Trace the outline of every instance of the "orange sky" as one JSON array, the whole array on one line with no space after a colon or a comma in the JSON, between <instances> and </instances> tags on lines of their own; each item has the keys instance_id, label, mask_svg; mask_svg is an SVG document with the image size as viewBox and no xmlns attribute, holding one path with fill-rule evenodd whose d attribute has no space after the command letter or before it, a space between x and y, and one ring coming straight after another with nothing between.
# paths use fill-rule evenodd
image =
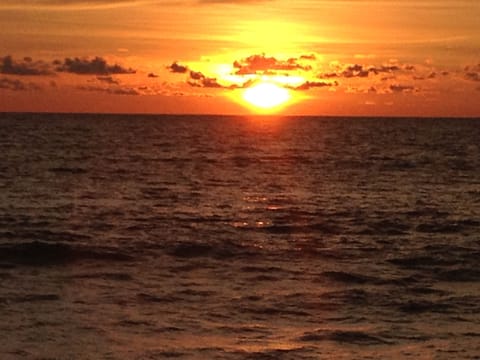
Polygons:
<instances>
[{"instance_id":1,"label":"orange sky","mask_svg":"<svg viewBox=\"0 0 480 360\"><path fill-rule=\"evenodd\" d=\"M272 82L290 91L292 100L278 111L284 114L344 115L480 116L480 0L295 0L185 0L139 1L131 0L2 0L0 6L0 111L38 111L243 114L253 111L241 101L241 92L261 81Z\"/></svg>"}]
</instances>

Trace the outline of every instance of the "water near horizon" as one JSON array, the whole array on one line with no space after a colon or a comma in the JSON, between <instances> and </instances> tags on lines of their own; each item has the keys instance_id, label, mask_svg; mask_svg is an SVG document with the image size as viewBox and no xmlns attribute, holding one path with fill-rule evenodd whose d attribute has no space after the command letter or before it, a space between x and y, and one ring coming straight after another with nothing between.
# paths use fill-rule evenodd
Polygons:
<instances>
[{"instance_id":1,"label":"water near horizon","mask_svg":"<svg viewBox=\"0 0 480 360\"><path fill-rule=\"evenodd\" d=\"M261 117L69 115L0 114L0 359L480 359L480 119L432 119Z\"/></svg>"}]
</instances>

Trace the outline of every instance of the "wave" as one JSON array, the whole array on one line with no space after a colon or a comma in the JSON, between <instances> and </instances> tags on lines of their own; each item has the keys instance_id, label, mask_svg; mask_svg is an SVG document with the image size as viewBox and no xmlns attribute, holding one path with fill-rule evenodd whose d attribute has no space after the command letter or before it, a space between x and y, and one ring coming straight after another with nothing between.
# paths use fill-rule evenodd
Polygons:
<instances>
[{"instance_id":1,"label":"wave","mask_svg":"<svg viewBox=\"0 0 480 360\"><path fill-rule=\"evenodd\" d=\"M49 243L37 241L17 244L4 244L0 245L0 262L22 265L40 266L64 265L84 260L119 261L132 261L133 257L122 252L115 248L99 247L92 247L80 245L74 245L63 243Z\"/></svg>"},{"instance_id":2,"label":"wave","mask_svg":"<svg viewBox=\"0 0 480 360\"><path fill-rule=\"evenodd\" d=\"M73 175L78 174L82 174L87 173L87 170L83 168L75 167L56 167L48 169L49 171L54 173L71 174Z\"/></svg>"},{"instance_id":3,"label":"wave","mask_svg":"<svg viewBox=\"0 0 480 360\"><path fill-rule=\"evenodd\" d=\"M307 342L330 341L341 343L345 343L359 345L373 345L392 344L392 341L387 340L376 334L372 334L364 331L354 330L340 330L320 329L313 332L307 332L299 338L300 341Z\"/></svg>"},{"instance_id":4,"label":"wave","mask_svg":"<svg viewBox=\"0 0 480 360\"><path fill-rule=\"evenodd\" d=\"M396 258L388 259L387 261L397 266L409 269L418 269L427 267L438 266L446 266L455 265L458 261L455 259L451 259L425 255L418 256L411 256Z\"/></svg>"},{"instance_id":5,"label":"wave","mask_svg":"<svg viewBox=\"0 0 480 360\"><path fill-rule=\"evenodd\" d=\"M313 223L315 224L298 225L284 224L280 224L261 227L251 228L247 229L254 229L258 231L263 231L268 233L277 234L293 234L312 233L333 234L337 234L341 233L340 229L336 225L332 224L320 223Z\"/></svg>"},{"instance_id":6,"label":"wave","mask_svg":"<svg viewBox=\"0 0 480 360\"><path fill-rule=\"evenodd\" d=\"M412 300L404 304L402 304L398 307L399 311L410 314L431 313L437 313L446 314L454 312L455 308L453 304L442 302L436 302L424 300L418 301Z\"/></svg>"},{"instance_id":7,"label":"wave","mask_svg":"<svg viewBox=\"0 0 480 360\"><path fill-rule=\"evenodd\" d=\"M72 278L79 279L99 279L115 281L129 281L133 280L133 278L130 274L121 272L100 272L98 273L90 273L80 274L72 276Z\"/></svg>"},{"instance_id":8,"label":"wave","mask_svg":"<svg viewBox=\"0 0 480 360\"><path fill-rule=\"evenodd\" d=\"M137 294L137 297L140 302L149 303L175 303L181 300L181 298L169 295L161 296L154 295L146 293L141 293Z\"/></svg>"},{"instance_id":9,"label":"wave","mask_svg":"<svg viewBox=\"0 0 480 360\"><path fill-rule=\"evenodd\" d=\"M332 281L350 284L358 284L373 283L377 283L381 281L381 279L375 278L369 276L352 273L340 271L326 271L321 273L321 277Z\"/></svg>"},{"instance_id":10,"label":"wave","mask_svg":"<svg viewBox=\"0 0 480 360\"><path fill-rule=\"evenodd\" d=\"M43 229L23 229L23 227L46 226L44 227L51 226L49 222L40 222L29 223L31 222L15 224L22 229L8 230L0 233L0 238L5 239L17 240L18 239L25 240L29 240L42 239L42 241L58 241L62 242L81 241L87 241L91 239L91 236L85 234L72 231L59 231Z\"/></svg>"},{"instance_id":11,"label":"wave","mask_svg":"<svg viewBox=\"0 0 480 360\"><path fill-rule=\"evenodd\" d=\"M480 270L473 268L458 268L456 269L445 270L438 273L436 277L441 281L452 282L480 282Z\"/></svg>"},{"instance_id":12,"label":"wave","mask_svg":"<svg viewBox=\"0 0 480 360\"><path fill-rule=\"evenodd\" d=\"M252 256L253 252L249 251L247 248L237 244L226 242L210 244L206 243L194 242L186 242L178 243L168 246L166 249L167 254L176 257L189 259L193 258L206 257L221 260L239 256Z\"/></svg>"}]
</instances>

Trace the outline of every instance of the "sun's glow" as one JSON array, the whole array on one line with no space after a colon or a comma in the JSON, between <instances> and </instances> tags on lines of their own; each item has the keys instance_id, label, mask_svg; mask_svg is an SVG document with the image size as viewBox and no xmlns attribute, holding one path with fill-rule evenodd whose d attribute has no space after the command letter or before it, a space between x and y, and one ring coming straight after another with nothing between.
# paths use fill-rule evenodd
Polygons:
<instances>
[{"instance_id":1,"label":"sun's glow","mask_svg":"<svg viewBox=\"0 0 480 360\"><path fill-rule=\"evenodd\" d=\"M243 99L249 104L254 106L254 107L266 110L276 108L284 104L289 101L291 97L288 89L279 86L273 83L263 82L246 89L243 94Z\"/></svg>"}]
</instances>

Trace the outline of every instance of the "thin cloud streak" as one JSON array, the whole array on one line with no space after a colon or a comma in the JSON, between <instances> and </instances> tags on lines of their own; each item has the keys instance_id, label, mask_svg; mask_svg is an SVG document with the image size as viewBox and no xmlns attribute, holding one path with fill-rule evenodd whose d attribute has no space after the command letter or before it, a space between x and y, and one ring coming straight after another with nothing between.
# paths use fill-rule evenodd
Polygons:
<instances>
[{"instance_id":1,"label":"thin cloud streak","mask_svg":"<svg viewBox=\"0 0 480 360\"><path fill-rule=\"evenodd\" d=\"M25 11L41 9L45 10L58 11L92 10L112 9L126 7L140 6L154 4L156 1L138 0L100 0L96 1L80 0L39 0L34 2L27 0L3 0L2 4L0 4L0 10L20 10Z\"/></svg>"}]
</instances>

